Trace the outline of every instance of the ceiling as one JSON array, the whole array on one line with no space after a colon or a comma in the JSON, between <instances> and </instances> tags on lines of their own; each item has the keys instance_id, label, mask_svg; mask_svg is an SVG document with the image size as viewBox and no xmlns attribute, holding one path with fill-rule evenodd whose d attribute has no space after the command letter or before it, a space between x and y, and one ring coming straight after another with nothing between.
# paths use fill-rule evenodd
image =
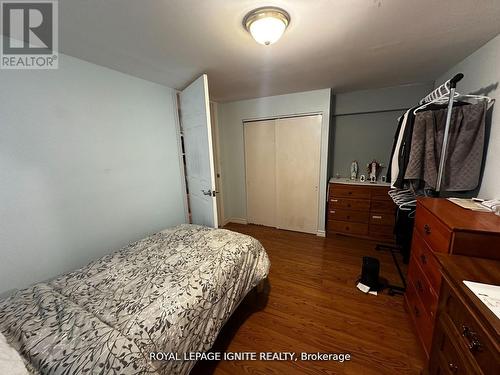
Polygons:
<instances>
[{"instance_id":1,"label":"ceiling","mask_svg":"<svg viewBox=\"0 0 500 375\"><path fill-rule=\"evenodd\" d=\"M500 0L267 0L60 0L60 51L66 54L180 90L202 73L208 73L211 97L217 101L226 101L332 87L337 92L430 81L488 41L500 33ZM281 40L270 46L258 45L243 28L241 22L248 11L263 5L281 6L291 14L291 23Z\"/></svg>"}]
</instances>

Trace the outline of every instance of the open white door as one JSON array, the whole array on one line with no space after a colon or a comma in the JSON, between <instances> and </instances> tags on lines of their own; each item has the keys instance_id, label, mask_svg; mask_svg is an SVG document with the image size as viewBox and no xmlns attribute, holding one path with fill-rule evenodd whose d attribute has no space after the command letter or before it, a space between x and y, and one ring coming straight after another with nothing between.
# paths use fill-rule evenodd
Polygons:
<instances>
[{"instance_id":1,"label":"open white door","mask_svg":"<svg viewBox=\"0 0 500 375\"><path fill-rule=\"evenodd\" d=\"M182 130L183 131L186 163L186 175L192 219L192 223L214 227L218 226L214 161L212 143L212 135L210 119L210 110L207 75L203 74L180 93L180 110Z\"/></svg>"}]
</instances>

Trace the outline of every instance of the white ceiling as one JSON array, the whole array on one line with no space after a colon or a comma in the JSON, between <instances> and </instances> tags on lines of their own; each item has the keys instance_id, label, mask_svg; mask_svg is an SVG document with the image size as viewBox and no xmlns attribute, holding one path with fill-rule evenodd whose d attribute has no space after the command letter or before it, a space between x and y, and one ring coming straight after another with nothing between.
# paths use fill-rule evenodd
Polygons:
<instances>
[{"instance_id":1,"label":"white ceiling","mask_svg":"<svg viewBox=\"0 0 500 375\"><path fill-rule=\"evenodd\" d=\"M500 0L201 0L62 0L60 4L60 48L63 53L180 90L201 73L208 73L212 99L225 101L332 87L336 92L429 81L500 33ZM241 22L245 14L252 9L264 5L280 6L291 14L291 23L281 40L270 46L258 45L243 28Z\"/></svg>"}]
</instances>

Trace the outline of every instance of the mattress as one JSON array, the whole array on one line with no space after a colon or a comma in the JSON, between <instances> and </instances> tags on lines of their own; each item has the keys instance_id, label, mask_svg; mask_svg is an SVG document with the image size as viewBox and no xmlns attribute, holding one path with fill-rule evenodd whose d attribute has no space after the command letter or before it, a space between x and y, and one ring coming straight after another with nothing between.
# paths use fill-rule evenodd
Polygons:
<instances>
[{"instance_id":1,"label":"mattress","mask_svg":"<svg viewBox=\"0 0 500 375\"><path fill-rule=\"evenodd\" d=\"M270 264L265 250L257 240L251 237L230 231L193 225L181 225L133 243L80 269L61 276L51 282L41 283L17 292L0 302L0 329L11 345L22 355L30 372L46 374L187 374L196 362L183 359L183 353L204 352L211 348L221 328L247 293L267 276ZM177 353L180 359L159 361L152 360L154 352Z\"/></svg>"}]
</instances>

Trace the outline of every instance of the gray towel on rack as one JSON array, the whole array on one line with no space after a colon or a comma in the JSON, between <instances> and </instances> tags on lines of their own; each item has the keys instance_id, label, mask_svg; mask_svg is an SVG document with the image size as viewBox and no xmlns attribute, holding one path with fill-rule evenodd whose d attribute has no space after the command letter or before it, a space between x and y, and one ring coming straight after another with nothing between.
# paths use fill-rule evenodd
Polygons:
<instances>
[{"instance_id":1,"label":"gray towel on rack","mask_svg":"<svg viewBox=\"0 0 500 375\"><path fill-rule=\"evenodd\" d=\"M485 136L485 118L488 104L482 101L476 104L466 105L453 108L451 117L445 165L441 187L441 191L464 191L473 190L478 186L483 155ZM405 175L405 180L419 180L425 182L423 187L435 190L444 135L447 109L432 111L425 111L417 113L414 124L409 161Z\"/></svg>"}]
</instances>

